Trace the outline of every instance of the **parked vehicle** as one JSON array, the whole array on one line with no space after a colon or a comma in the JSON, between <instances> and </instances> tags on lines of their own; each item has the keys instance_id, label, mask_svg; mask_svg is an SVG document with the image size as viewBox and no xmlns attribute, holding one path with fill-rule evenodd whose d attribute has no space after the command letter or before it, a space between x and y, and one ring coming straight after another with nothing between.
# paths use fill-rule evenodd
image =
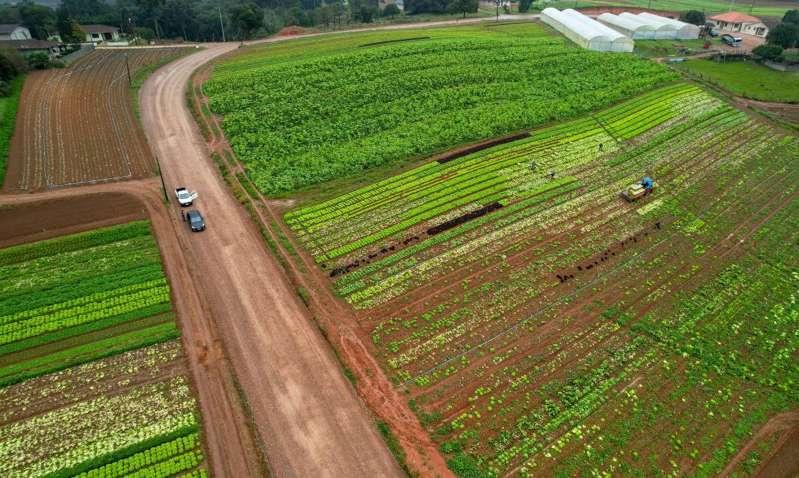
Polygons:
<instances>
[{"instance_id":1,"label":"parked vehicle","mask_svg":"<svg viewBox=\"0 0 799 478\"><path fill-rule=\"evenodd\" d=\"M197 210L191 210L186 213L187 221L192 231L196 232L204 231L206 226L202 214Z\"/></svg>"},{"instance_id":2,"label":"parked vehicle","mask_svg":"<svg viewBox=\"0 0 799 478\"><path fill-rule=\"evenodd\" d=\"M191 206L194 200L198 197L198 193L194 191L190 192L184 187L179 187L175 189L175 194L179 204L183 207Z\"/></svg>"},{"instance_id":3,"label":"parked vehicle","mask_svg":"<svg viewBox=\"0 0 799 478\"><path fill-rule=\"evenodd\" d=\"M730 46L736 47L740 46L742 42L742 38L733 36L728 34L725 34L721 36L721 40L726 44Z\"/></svg>"}]
</instances>

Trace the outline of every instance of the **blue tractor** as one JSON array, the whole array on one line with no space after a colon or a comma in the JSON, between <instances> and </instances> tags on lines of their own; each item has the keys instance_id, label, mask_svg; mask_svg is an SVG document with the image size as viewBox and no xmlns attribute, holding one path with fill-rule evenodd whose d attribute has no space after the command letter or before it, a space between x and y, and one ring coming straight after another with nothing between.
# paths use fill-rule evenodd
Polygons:
<instances>
[{"instance_id":1,"label":"blue tractor","mask_svg":"<svg viewBox=\"0 0 799 478\"><path fill-rule=\"evenodd\" d=\"M646 176L639 182L628 186L621 194L622 197L629 202L633 202L649 194L653 191L655 184L651 177Z\"/></svg>"}]
</instances>

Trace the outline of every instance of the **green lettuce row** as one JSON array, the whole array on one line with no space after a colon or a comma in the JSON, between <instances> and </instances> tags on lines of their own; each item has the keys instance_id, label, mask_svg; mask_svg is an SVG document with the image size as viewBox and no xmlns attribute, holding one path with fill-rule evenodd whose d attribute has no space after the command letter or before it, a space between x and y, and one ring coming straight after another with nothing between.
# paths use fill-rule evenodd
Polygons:
<instances>
[{"instance_id":1,"label":"green lettuce row","mask_svg":"<svg viewBox=\"0 0 799 478\"><path fill-rule=\"evenodd\" d=\"M137 221L124 224L42 241L5 248L0 251L0 266L5 266L17 263L30 261L42 257L60 254L137 237L151 235L149 221Z\"/></svg>"},{"instance_id":2,"label":"green lettuce row","mask_svg":"<svg viewBox=\"0 0 799 478\"><path fill-rule=\"evenodd\" d=\"M112 453L100 456L74 466L66 468L50 474L45 478L67 478L79 476L88 477L107 476L103 472L116 470L113 466L106 468L106 466L129 459L161 446L187 437L190 443L194 436L198 435L199 429L198 423L185 426L171 432L156 436L127 447L117 450Z\"/></svg>"},{"instance_id":3,"label":"green lettuce row","mask_svg":"<svg viewBox=\"0 0 799 478\"><path fill-rule=\"evenodd\" d=\"M163 269L160 263L155 262L142 265L137 265L115 270L111 273L90 277L76 279L59 283L47 288L22 290L15 294L4 295L0 300L0 316L10 315L22 310L44 307L68 301L96 293L100 293L164 277Z\"/></svg>"},{"instance_id":4,"label":"green lettuce row","mask_svg":"<svg viewBox=\"0 0 799 478\"><path fill-rule=\"evenodd\" d=\"M343 276L334 283L340 295L348 295L366 286L357 282L362 278L432 247L446 242L467 232L482 226L544 202L572 191L580 187L579 181L572 177L558 179L540 188L526 192L521 201L508 205L504 199L499 202L507 206L490 214L465 223L457 227L430 237L421 242L406 248Z\"/></svg>"},{"instance_id":5,"label":"green lettuce row","mask_svg":"<svg viewBox=\"0 0 799 478\"><path fill-rule=\"evenodd\" d=\"M561 134L565 131L575 132L587 128L594 128L595 124L589 118L572 122L546 129L540 132L536 132L532 137L485 150L463 158L459 158L458 163L447 163L444 168L431 168L435 163L428 163L422 167L427 173L421 176L414 174L413 170L396 177L391 183L401 182L410 177L416 179L429 177L441 170L451 170L460 163L467 162L473 162L477 159L496 152L513 148L541 139L548 139ZM680 84L663 88L654 93L643 95L640 100L632 100L609 110L604 113L604 120L611 120L615 117L615 113L620 110L629 111L628 103L632 103L637 107L660 105L662 100L680 98L687 94L701 92L698 88L685 84ZM341 199L350 199L362 196L362 200L371 202L376 199L375 194L366 194L376 192L372 186L351 192L345 195L308 208L304 208L292 213L290 217L295 221L301 217L306 216L305 212L318 212L322 209L327 209L327 214L313 214L314 220L326 216L333 218L350 211L343 207ZM391 184L387 182L383 185ZM379 188L383 190L387 188Z\"/></svg>"},{"instance_id":6,"label":"green lettuce row","mask_svg":"<svg viewBox=\"0 0 799 478\"><path fill-rule=\"evenodd\" d=\"M0 345L0 357L25 350L88 333L113 327L166 313L172 308L170 303L165 302L142 307L131 311L70 327L66 327L13 342ZM175 320L171 314L158 319L158 323Z\"/></svg>"},{"instance_id":7,"label":"green lettuce row","mask_svg":"<svg viewBox=\"0 0 799 478\"><path fill-rule=\"evenodd\" d=\"M174 321L165 323L86 344L84 344L41 357L19 362L6 366L0 367L0 387L4 387L9 385L81 364L142 347L174 339L180 336Z\"/></svg>"},{"instance_id":8,"label":"green lettuce row","mask_svg":"<svg viewBox=\"0 0 799 478\"><path fill-rule=\"evenodd\" d=\"M192 459L202 459L199 453L199 434L196 432L174 439L119 460L83 473L79 474L77 478L118 478L126 476L170 476L178 472L185 471L197 465L199 461L190 466L169 472L164 472L164 468L156 468L176 458L185 456L190 453ZM191 430L188 427L176 433L181 433Z\"/></svg>"}]
</instances>

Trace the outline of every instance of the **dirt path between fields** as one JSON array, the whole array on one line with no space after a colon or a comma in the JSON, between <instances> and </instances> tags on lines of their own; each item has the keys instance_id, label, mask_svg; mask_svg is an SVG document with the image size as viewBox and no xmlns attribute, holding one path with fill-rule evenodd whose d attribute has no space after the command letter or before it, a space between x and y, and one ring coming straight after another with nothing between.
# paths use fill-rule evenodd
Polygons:
<instances>
[{"instance_id":1,"label":"dirt path between fields","mask_svg":"<svg viewBox=\"0 0 799 478\"><path fill-rule=\"evenodd\" d=\"M130 203L139 203L145 206L156 236L172 291L172 302L175 308L184 346L201 410L209 471L215 476L245 477L263 474L243 409L239 402L230 365L223 355L215 332L216 326L199 290L196 286L195 273L189 269L186 258L191 238L180 221L171 216L163 205L163 198L158 179L151 179L65 189L34 194L0 195L0 207L7 205L23 206L20 213L25 213L29 204L43 201L49 215L60 216L60 223L43 222L39 239L55 234L70 233L119 222L113 218L108 219L107 209L115 204L106 204L124 194ZM81 204L88 201L98 203L93 215L75 207L76 202ZM116 208L123 213L119 219L130 216L131 207Z\"/></svg>"},{"instance_id":2,"label":"dirt path between fields","mask_svg":"<svg viewBox=\"0 0 799 478\"><path fill-rule=\"evenodd\" d=\"M378 433L370 414L344 376L334 355L272 256L266 251L262 238L244 209L238 204L220 177L208 154L208 150L186 105L186 88L191 74L205 63L236 48L237 44L211 45L202 51L172 63L154 73L141 88L141 114L146 134L158 158L168 188L184 184L201 193L197 206L205 215L208 228L205 232L191 235L184 245L192 276L204 293L252 415L260 444L266 453L271 473L280 476L400 476L400 470Z\"/></svg>"}]
</instances>

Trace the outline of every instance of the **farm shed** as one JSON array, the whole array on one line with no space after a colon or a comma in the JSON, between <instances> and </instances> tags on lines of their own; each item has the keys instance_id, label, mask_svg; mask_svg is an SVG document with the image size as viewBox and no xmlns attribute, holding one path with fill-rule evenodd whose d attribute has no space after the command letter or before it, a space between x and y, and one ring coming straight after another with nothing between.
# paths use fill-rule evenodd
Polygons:
<instances>
[{"instance_id":1,"label":"farm shed","mask_svg":"<svg viewBox=\"0 0 799 478\"><path fill-rule=\"evenodd\" d=\"M647 12L643 12L638 15L640 18L650 19L655 22L664 22L672 24L676 27L676 39L697 39L699 35L700 29L698 26L673 19L656 15Z\"/></svg>"},{"instance_id":2,"label":"farm shed","mask_svg":"<svg viewBox=\"0 0 799 478\"><path fill-rule=\"evenodd\" d=\"M542 11L541 20L552 27L583 48L598 51L632 51L633 47L632 40L617 32L573 10L568 9L563 11L559 11L553 8L547 8Z\"/></svg>"},{"instance_id":3,"label":"farm shed","mask_svg":"<svg viewBox=\"0 0 799 478\"><path fill-rule=\"evenodd\" d=\"M16 50L23 54L38 53L40 52L45 53L52 59L59 57L64 51L63 45L56 42L33 39L29 40L0 40L0 48L7 48Z\"/></svg>"},{"instance_id":4,"label":"farm shed","mask_svg":"<svg viewBox=\"0 0 799 478\"><path fill-rule=\"evenodd\" d=\"M654 29L653 39L676 39L677 35L675 25L667 22L654 22L651 20L626 12L624 12L619 15L620 17L631 21L641 25L646 25Z\"/></svg>"}]
</instances>

